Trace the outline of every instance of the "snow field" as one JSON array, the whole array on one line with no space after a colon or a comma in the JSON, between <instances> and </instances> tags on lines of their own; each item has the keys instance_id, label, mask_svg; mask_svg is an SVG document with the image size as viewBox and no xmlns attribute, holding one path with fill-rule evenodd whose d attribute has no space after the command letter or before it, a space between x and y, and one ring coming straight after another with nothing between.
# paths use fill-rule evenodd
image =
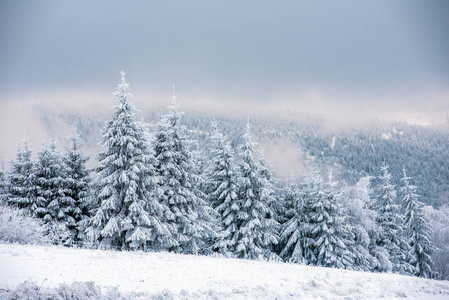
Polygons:
<instances>
[{"instance_id":1,"label":"snow field","mask_svg":"<svg viewBox=\"0 0 449 300\"><path fill-rule=\"evenodd\" d=\"M391 274L368 273L273 262L244 260L168 253L126 252L80 249L52 246L43 246L8 244L0 244L0 289L12 289L26 280L31 280L44 287L55 287L62 283L71 283L75 281L92 281L104 288L116 286L121 293L142 299L154 298L183 299L303 299L317 298L332 299L391 299L407 297L418 299L449 299L449 282L423 279L414 277Z\"/></svg>"}]
</instances>

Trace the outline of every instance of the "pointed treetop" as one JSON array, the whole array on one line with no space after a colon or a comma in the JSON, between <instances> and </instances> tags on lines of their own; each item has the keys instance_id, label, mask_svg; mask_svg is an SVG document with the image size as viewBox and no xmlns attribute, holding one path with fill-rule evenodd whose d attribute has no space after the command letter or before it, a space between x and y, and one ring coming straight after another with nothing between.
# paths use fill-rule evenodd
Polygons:
<instances>
[{"instance_id":1,"label":"pointed treetop","mask_svg":"<svg viewBox=\"0 0 449 300\"><path fill-rule=\"evenodd\" d=\"M405 167L403 167L403 178L401 179L407 186L409 183L409 181L411 178L407 176L407 173Z\"/></svg>"},{"instance_id":2,"label":"pointed treetop","mask_svg":"<svg viewBox=\"0 0 449 300\"><path fill-rule=\"evenodd\" d=\"M125 84L125 76L126 74L124 70L122 70L120 71L121 79L121 83L124 84Z\"/></svg>"},{"instance_id":3,"label":"pointed treetop","mask_svg":"<svg viewBox=\"0 0 449 300\"><path fill-rule=\"evenodd\" d=\"M179 105L177 102L177 95L175 90L175 86L173 83L173 91L171 105L169 105L169 109L172 111L178 111Z\"/></svg>"},{"instance_id":4,"label":"pointed treetop","mask_svg":"<svg viewBox=\"0 0 449 300\"><path fill-rule=\"evenodd\" d=\"M24 147L24 151L27 152L28 150L28 142L29 142L28 138L23 138L22 141Z\"/></svg>"},{"instance_id":5,"label":"pointed treetop","mask_svg":"<svg viewBox=\"0 0 449 300\"><path fill-rule=\"evenodd\" d=\"M133 96L132 94L127 92L130 88L128 83L126 83L125 77L126 73L122 70L120 71L121 79L121 83L119 83L116 90L113 94L119 101L119 102L126 103L128 100L128 98Z\"/></svg>"},{"instance_id":6,"label":"pointed treetop","mask_svg":"<svg viewBox=\"0 0 449 300\"><path fill-rule=\"evenodd\" d=\"M246 131L247 134L250 134L251 130L250 121L250 117L248 116L247 118Z\"/></svg>"}]
</instances>

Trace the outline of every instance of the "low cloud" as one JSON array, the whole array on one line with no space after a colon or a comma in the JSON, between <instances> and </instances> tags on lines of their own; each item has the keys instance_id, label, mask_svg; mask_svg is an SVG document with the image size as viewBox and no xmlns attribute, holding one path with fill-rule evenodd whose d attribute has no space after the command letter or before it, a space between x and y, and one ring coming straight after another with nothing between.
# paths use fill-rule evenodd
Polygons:
<instances>
[{"instance_id":1,"label":"low cloud","mask_svg":"<svg viewBox=\"0 0 449 300\"><path fill-rule=\"evenodd\" d=\"M371 119L402 120L416 124L427 125L444 123L449 112L449 89L435 89L430 92L412 95L406 92L402 93L377 95L368 95L312 88L304 89L298 92L293 88L276 91L264 101L259 101L246 94L240 96L223 94L203 94L190 90L177 89L178 99L181 105L181 110L187 113L201 112L217 116L237 116L241 117L252 116L285 118L300 121L308 116L318 116L332 127L345 126L361 126ZM70 124L57 118L62 114L84 115L103 122L110 117L117 102L116 98L112 95L114 87L109 90L88 90L84 91L68 90L45 90L37 91L33 94L9 96L0 95L0 110L2 114L0 121L0 156L5 160L14 158L17 147L17 142L24 138L29 138L30 147L39 151L43 140L55 138L60 142L61 146L66 143L66 138L71 132ZM139 110L139 119L148 111L163 111L171 102L171 86L164 90L147 90L141 87L131 85L131 92L135 95L130 99ZM296 167L289 165L286 161L297 161L301 165L297 148L284 142L277 141L262 144L267 156L279 174L297 175ZM45 109L47 118L54 118L50 120L42 119L39 109ZM52 124L50 128L45 122L47 121Z\"/></svg>"}]
</instances>

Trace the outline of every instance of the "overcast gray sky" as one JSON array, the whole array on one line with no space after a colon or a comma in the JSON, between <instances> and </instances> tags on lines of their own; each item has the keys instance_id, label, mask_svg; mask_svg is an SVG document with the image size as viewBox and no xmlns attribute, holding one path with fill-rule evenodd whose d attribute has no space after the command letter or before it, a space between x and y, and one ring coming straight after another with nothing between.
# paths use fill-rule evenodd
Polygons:
<instances>
[{"instance_id":1,"label":"overcast gray sky","mask_svg":"<svg viewBox=\"0 0 449 300\"><path fill-rule=\"evenodd\" d=\"M107 91L108 98L119 81L118 71L123 68L127 73L137 99L145 91L166 91L170 96L171 86L175 82L182 103L182 97L244 101L272 106L276 101L287 100L304 107L323 97L337 107L365 106L369 108L394 102L397 107L403 105L410 109L421 109L431 102L433 109L441 110L449 109L449 1L378 0L369 1L140 1L10 1L0 0L0 101L17 100L26 95L45 100L54 91ZM68 95L65 101L75 101Z\"/></svg>"}]
</instances>

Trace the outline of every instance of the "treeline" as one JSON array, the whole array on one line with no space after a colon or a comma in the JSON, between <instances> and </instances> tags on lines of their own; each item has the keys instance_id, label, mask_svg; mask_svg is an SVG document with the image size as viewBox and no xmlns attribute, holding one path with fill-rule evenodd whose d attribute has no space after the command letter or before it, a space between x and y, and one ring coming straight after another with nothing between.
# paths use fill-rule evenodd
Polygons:
<instances>
[{"instance_id":1,"label":"treeline","mask_svg":"<svg viewBox=\"0 0 449 300\"><path fill-rule=\"evenodd\" d=\"M437 276L431 256L435 248L431 243L431 228L416 191L404 169L401 181L401 208L397 203L396 191L387 164L378 165L382 172L374 192L370 188L370 176L364 177L354 186L339 185L333 181L331 173L324 179L312 159L309 174L304 182L282 185L274 177L263 155L254 144L249 121L239 143L233 147L216 124L204 150L194 146L195 142L188 139L174 93L172 105L150 130L136 120L136 110L130 101L129 86L122 71L122 79L114 95L119 99L113 117L106 125L102 134L102 151L97 155L98 165L91 177L86 167L87 159L81 151L81 141L75 133L71 138L72 144L61 155L54 142L44 145L35 163L25 142L18 150L16 160L11 161L10 173L2 173L1 182L2 203L16 207L45 222L55 237L55 243L110 249L156 251L171 251L179 253L208 254L219 253L228 257L281 260L311 265L380 272L393 272L430 278Z\"/></svg>"}]
</instances>

